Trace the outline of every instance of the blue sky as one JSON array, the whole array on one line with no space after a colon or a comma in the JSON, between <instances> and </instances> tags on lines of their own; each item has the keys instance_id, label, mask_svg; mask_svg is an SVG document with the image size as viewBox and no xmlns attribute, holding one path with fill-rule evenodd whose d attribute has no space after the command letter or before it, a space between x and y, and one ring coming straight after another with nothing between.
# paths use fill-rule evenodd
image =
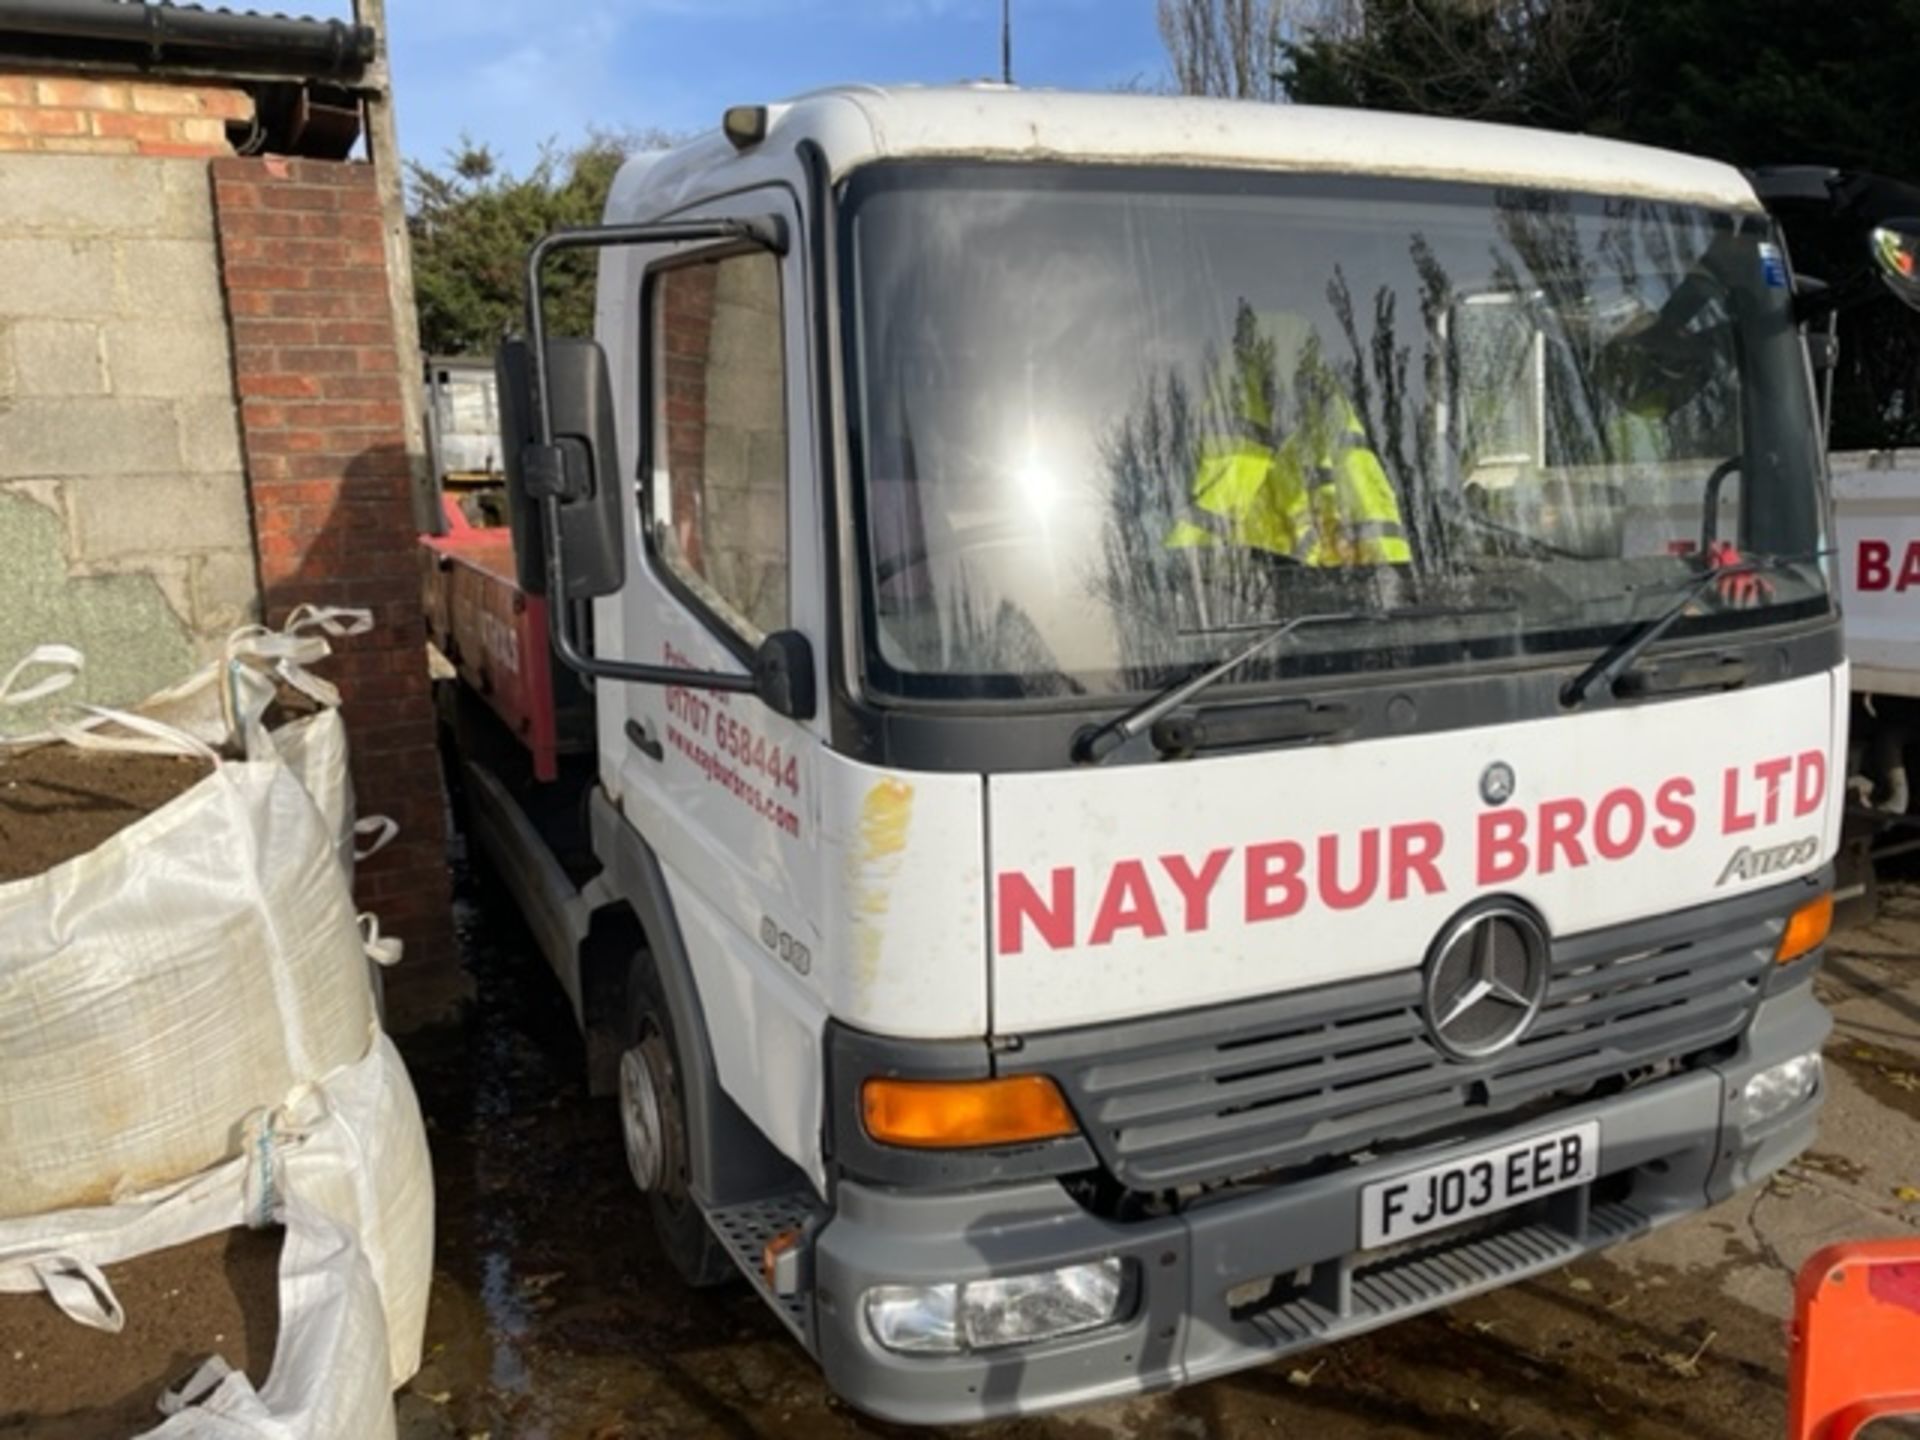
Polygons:
<instances>
[{"instance_id":1,"label":"blue sky","mask_svg":"<svg viewBox=\"0 0 1920 1440\"><path fill-rule=\"evenodd\" d=\"M570 140L594 125L686 131L713 127L726 104L766 100L840 81L945 82L998 75L1000 0L388 0L401 145L410 158L436 162L465 132L490 145L516 169L527 165L544 139ZM1015 0L1015 78L1024 85L1108 89L1133 79L1156 80L1165 71L1152 0ZM347 14L350 0L313 0L290 8L313 14Z\"/></svg>"}]
</instances>

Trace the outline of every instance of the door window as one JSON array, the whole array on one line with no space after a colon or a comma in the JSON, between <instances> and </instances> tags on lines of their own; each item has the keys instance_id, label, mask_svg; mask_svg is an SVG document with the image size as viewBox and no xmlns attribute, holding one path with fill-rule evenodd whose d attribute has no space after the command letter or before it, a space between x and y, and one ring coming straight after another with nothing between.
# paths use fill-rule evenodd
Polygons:
<instances>
[{"instance_id":1,"label":"door window","mask_svg":"<svg viewBox=\"0 0 1920 1440\"><path fill-rule=\"evenodd\" d=\"M751 644L789 624L789 560L785 375L778 259L758 251L682 265L659 273L651 289L653 444L652 548L667 571L724 624Z\"/></svg>"}]
</instances>

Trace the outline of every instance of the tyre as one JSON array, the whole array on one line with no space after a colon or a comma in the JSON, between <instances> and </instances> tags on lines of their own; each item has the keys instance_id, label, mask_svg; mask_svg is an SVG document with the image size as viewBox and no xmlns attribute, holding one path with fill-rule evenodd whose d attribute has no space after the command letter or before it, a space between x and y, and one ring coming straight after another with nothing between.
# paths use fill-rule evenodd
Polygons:
<instances>
[{"instance_id":1,"label":"tyre","mask_svg":"<svg viewBox=\"0 0 1920 1440\"><path fill-rule=\"evenodd\" d=\"M689 1135L681 1076L682 1058L668 1009L651 966L639 960L630 974L626 1045L619 1062L619 1105L623 1142L634 1183L647 1197L654 1231L664 1251L686 1284L698 1288L717 1287L739 1274L726 1251L713 1234L690 1190Z\"/></svg>"}]
</instances>

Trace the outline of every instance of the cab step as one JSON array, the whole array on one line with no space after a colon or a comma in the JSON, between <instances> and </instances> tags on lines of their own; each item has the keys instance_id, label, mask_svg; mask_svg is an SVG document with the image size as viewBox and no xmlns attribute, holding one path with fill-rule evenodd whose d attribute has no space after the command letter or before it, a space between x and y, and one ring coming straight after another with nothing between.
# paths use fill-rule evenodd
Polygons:
<instances>
[{"instance_id":1,"label":"cab step","mask_svg":"<svg viewBox=\"0 0 1920 1440\"><path fill-rule=\"evenodd\" d=\"M825 1223L827 1212L810 1190L795 1190L766 1198L705 1211L705 1218L733 1261L810 1354L814 1349L809 1250L814 1233ZM769 1279L768 1246L783 1237L795 1237Z\"/></svg>"}]
</instances>

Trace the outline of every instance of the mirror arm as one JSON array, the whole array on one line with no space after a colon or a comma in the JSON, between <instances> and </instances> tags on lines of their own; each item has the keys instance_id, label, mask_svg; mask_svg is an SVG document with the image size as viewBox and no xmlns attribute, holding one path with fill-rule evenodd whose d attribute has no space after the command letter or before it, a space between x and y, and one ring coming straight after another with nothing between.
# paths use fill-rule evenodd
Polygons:
<instances>
[{"instance_id":1,"label":"mirror arm","mask_svg":"<svg viewBox=\"0 0 1920 1440\"><path fill-rule=\"evenodd\" d=\"M525 269L526 303L530 349L528 364L534 428L533 443L544 446L552 443L552 412L546 377L547 338L543 303L545 262L550 255L566 250L619 246L711 242L735 240L784 253L787 242L786 226L778 220L727 219L678 223L650 223L559 229L544 235L529 251Z\"/></svg>"},{"instance_id":2,"label":"mirror arm","mask_svg":"<svg viewBox=\"0 0 1920 1440\"><path fill-rule=\"evenodd\" d=\"M530 349L528 365L534 450L550 455L554 452L552 403L546 377L547 339L543 302L544 268L547 257L560 251L618 245L694 243L734 240L784 253L788 244L787 226L778 220L725 220L584 227L551 231L529 251L525 269L526 303ZM541 496L546 546L550 636L556 656L564 665L585 677L641 684L670 685L751 694L757 683L752 674L692 670L605 660L584 653L573 635L565 569L560 494L564 480Z\"/></svg>"},{"instance_id":3,"label":"mirror arm","mask_svg":"<svg viewBox=\"0 0 1920 1440\"><path fill-rule=\"evenodd\" d=\"M549 631L555 655L566 667L587 678L653 685L680 685L697 689L751 694L757 686L753 674L695 670L676 667L606 660L583 653L572 633L572 603L566 599L564 547L561 541L560 499L550 496L543 501L547 550Z\"/></svg>"}]
</instances>

